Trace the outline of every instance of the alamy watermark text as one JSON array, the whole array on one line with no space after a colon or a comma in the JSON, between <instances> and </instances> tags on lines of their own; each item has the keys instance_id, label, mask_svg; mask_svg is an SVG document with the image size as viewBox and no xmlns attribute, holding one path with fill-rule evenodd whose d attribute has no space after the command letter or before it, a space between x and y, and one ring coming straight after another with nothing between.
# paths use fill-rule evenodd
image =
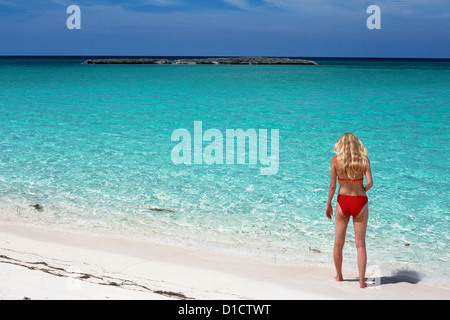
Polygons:
<instances>
[{"instance_id":1,"label":"alamy watermark text","mask_svg":"<svg viewBox=\"0 0 450 320\"><path fill-rule=\"evenodd\" d=\"M194 164L199 165L203 164L210 165L235 164L242 165L247 163L246 159L248 155L248 164L256 164L259 162L263 166L260 170L260 175L274 175L278 173L279 167L279 129L274 129L270 130L270 157L268 153L268 129L262 129L256 130L252 128L245 131L242 129L226 129L225 134L225 155L224 152L224 135L220 130L212 128L203 132L203 125L202 121L194 121L194 127L193 140L190 131L183 128L177 129L172 133L171 140L180 142L172 149L171 156L172 162L177 165L182 164L189 165ZM203 149L204 142L210 143ZM193 150L193 159L192 156L192 148Z\"/></svg>"}]
</instances>

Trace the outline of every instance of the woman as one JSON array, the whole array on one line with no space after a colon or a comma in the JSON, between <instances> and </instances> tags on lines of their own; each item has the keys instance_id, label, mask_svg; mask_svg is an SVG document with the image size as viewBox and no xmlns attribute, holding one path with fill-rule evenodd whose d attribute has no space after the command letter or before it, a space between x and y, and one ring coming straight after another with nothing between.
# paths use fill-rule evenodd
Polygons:
<instances>
[{"instance_id":1,"label":"woman","mask_svg":"<svg viewBox=\"0 0 450 320\"><path fill-rule=\"evenodd\" d=\"M331 159L331 178L326 209L326 215L329 220L333 213L333 209L331 205L336 189L336 179L337 177L340 185L335 214L335 240L333 256L337 274L335 278L338 281L343 281L342 269L343 255L343 249L345 241L347 227L351 216L352 217L354 226L360 288L366 288L365 275L367 259L365 241L366 232L368 220L368 199L366 193L373 185L369 159L367 156L367 151L359 139L352 133L346 133L336 142L334 151L337 155ZM366 178L366 187L363 186L364 175Z\"/></svg>"}]
</instances>

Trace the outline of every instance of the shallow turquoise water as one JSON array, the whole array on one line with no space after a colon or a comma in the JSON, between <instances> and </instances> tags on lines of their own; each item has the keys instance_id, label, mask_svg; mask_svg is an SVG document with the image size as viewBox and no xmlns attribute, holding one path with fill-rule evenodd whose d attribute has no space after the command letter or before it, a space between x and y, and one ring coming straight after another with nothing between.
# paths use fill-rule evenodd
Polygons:
<instances>
[{"instance_id":1,"label":"shallow turquoise water","mask_svg":"<svg viewBox=\"0 0 450 320\"><path fill-rule=\"evenodd\" d=\"M228 251L305 261L315 264L330 264L334 237L333 223L326 219L324 213L329 180L329 163L335 141L345 132L356 132L369 151L375 184L370 193L370 222L367 241L370 266L379 266L383 274L405 269L433 279L449 280L449 171L450 61L356 60L318 60L320 66L306 66L80 65L80 58L26 59L1 58L0 63L0 115L3 121L0 130L0 220L114 231L130 236L216 247ZM279 129L279 169L276 175L262 176L260 172L261 164L229 165L174 165L170 153L177 143L170 140L173 131L183 127L194 135L194 121L202 121L204 131L215 127L225 135L226 129ZM345 250L347 268L356 265L352 226L348 233L349 244ZM37 202L44 207L38 212L29 206Z\"/></svg>"}]
</instances>

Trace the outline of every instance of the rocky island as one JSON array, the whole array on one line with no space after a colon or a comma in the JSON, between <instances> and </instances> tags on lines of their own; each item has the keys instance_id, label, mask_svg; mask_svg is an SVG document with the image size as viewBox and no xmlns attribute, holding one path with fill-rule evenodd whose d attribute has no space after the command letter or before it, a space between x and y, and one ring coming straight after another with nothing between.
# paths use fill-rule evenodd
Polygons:
<instances>
[{"instance_id":1,"label":"rocky island","mask_svg":"<svg viewBox=\"0 0 450 320\"><path fill-rule=\"evenodd\" d=\"M218 57L216 58L192 58L172 60L166 59L144 58L114 58L86 60L82 64L157 64L161 65L164 64L187 65L205 64L226 65L318 65L314 61L295 58L283 58L261 57Z\"/></svg>"}]
</instances>

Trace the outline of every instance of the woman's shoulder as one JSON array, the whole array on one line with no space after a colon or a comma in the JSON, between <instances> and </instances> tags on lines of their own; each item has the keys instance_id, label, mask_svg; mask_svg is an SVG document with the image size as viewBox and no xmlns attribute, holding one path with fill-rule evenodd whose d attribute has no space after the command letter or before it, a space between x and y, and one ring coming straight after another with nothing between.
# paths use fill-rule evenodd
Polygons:
<instances>
[{"instance_id":1,"label":"woman's shoulder","mask_svg":"<svg viewBox=\"0 0 450 320\"><path fill-rule=\"evenodd\" d=\"M336 167L338 166L338 160L337 156L334 156L331 160L331 166Z\"/></svg>"}]
</instances>

